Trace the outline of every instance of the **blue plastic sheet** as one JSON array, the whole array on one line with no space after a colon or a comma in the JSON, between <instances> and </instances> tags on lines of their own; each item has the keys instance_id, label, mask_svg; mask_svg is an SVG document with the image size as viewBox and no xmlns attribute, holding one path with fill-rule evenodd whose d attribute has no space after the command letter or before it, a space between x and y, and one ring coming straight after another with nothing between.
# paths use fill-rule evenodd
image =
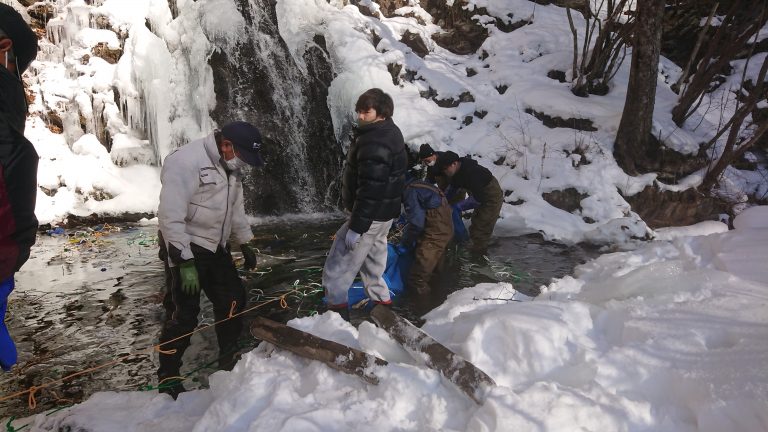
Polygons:
<instances>
[{"instance_id":1,"label":"blue plastic sheet","mask_svg":"<svg viewBox=\"0 0 768 432\"><path fill-rule=\"evenodd\" d=\"M386 266L384 274L384 279L389 289L391 298L395 298L400 295L405 291L405 280L415 255L411 249L401 255L393 244L388 244L387 249L388 254ZM352 285L348 292L348 304L351 306L359 303L367 298L362 281L355 281Z\"/></svg>"},{"instance_id":2,"label":"blue plastic sheet","mask_svg":"<svg viewBox=\"0 0 768 432\"><path fill-rule=\"evenodd\" d=\"M5 317L7 306L7 299L14 288L14 281L13 275L8 278L0 282L0 367L7 372L17 361L17 353L15 345L5 325Z\"/></svg>"},{"instance_id":3,"label":"blue plastic sheet","mask_svg":"<svg viewBox=\"0 0 768 432\"><path fill-rule=\"evenodd\" d=\"M394 299L404 294L407 276L414 259L414 252L412 248L403 253L398 253L396 245L389 243L387 249L388 254L385 272L383 277L389 289L391 298ZM454 238L459 242L467 241L469 238L468 232L464 224L461 216L461 212L454 208L452 215L454 226ZM353 283L348 292L348 305L351 307L368 298L361 280ZM405 219L401 215L401 220ZM369 308L374 305L368 305Z\"/></svg>"},{"instance_id":4,"label":"blue plastic sheet","mask_svg":"<svg viewBox=\"0 0 768 432\"><path fill-rule=\"evenodd\" d=\"M453 223L454 227L454 240L459 243L465 242L469 240L469 235L467 230L463 222L462 216L460 211L455 207L453 207L452 216Z\"/></svg>"}]
</instances>

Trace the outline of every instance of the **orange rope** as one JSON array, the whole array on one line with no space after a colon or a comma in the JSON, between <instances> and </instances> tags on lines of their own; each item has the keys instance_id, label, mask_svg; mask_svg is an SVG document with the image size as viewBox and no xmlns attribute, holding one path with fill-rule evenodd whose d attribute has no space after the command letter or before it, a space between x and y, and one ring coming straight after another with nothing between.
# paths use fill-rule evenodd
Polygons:
<instances>
[{"instance_id":1,"label":"orange rope","mask_svg":"<svg viewBox=\"0 0 768 432\"><path fill-rule=\"evenodd\" d=\"M36 400L34 396L37 390L37 387L33 386L31 386L28 391L29 391L28 402L30 409L34 409L35 408L37 404Z\"/></svg>"},{"instance_id":2,"label":"orange rope","mask_svg":"<svg viewBox=\"0 0 768 432\"><path fill-rule=\"evenodd\" d=\"M158 382L158 386L162 384L167 381L173 380L175 379L176 380L183 381L187 379L186 377L182 376L171 376L163 379Z\"/></svg>"},{"instance_id":3,"label":"orange rope","mask_svg":"<svg viewBox=\"0 0 768 432\"><path fill-rule=\"evenodd\" d=\"M159 346L155 346L157 347L154 347L155 351L156 351L162 354L168 355L172 355L176 353L177 351L176 349L166 350L161 349Z\"/></svg>"},{"instance_id":4,"label":"orange rope","mask_svg":"<svg viewBox=\"0 0 768 432\"><path fill-rule=\"evenodd\" d=\"M196 329L188 333L160 344L154 345L145 350L141 350L136 353L127 355L99 365L71 374L59 379L44 383L38 386L31 386L25 390L1 397L0 402L14 398L28 393L28 404L30 409L34 409L37 404L35 394L38 390L67 381L75 377L124 362L126 359L155 351L166 354L169 353L175 353L176 349L164 351L159 348L162 346L174 342L219 324L246 313L257 309L275 301L280 300L280 306L287 309L287 303L284 297L298 291L295 289L276 298L259 303L238 313L232 313L236 305L234 301L228 317L213 323Z\"/></svg>"}]
</instances>

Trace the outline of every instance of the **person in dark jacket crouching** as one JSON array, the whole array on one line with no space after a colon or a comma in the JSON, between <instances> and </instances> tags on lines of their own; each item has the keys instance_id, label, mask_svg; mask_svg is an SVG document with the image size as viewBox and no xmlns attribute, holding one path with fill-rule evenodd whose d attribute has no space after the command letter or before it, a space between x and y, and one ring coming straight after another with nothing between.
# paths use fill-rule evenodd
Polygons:
<instances>
[{"instance_id":1,"label":"person in dark jacket crouching","mask_svg":"<svg viewBox=\"0 0 768 432\"><path fill-rule=\"evenodd\" d=\"M427 167L425 179L427 182L436 184L441 191L452 193L447 197L449 204L454 205L466 198L466 191L462 189L455 189L447 190L450 183L450 181L440 169L437 163L437 158L445 152L440 151L436 151L428 144L422 144L419 149L418 156L422 164Z\"/></svg>"},{"instance_id":2,"label":"person in dark jacket crouching","mask_svg":"<svg viewBox=\"0 0 768 432\"><path fill-rule=\"evenodd\" d=\"M348 291L359 271L369 298L378 304L391 304L389 290L383 278L387 257L387 236L394 219L399 216L407 166L407 154L402 134L391 118L394 110L392 98L381 90L374 87L360 96L355 107L358 118L358 124L353 141L349 149L343 174L342 197L344 207L351 213L348 219L338 230L324 266L322 280L329 309L335 310L348 319Z\"/></svg>"},{"instance_id":3,"label":"person in dark jacket crouching","mask_svg":"<svg viewBox=\"0 0 768 432\"><path fill-rule=\"evenodd\" d=\"M476 253L485 253L502 206L503 200L503 193L497 180L488 169L480 165L468 156L460 157L450 150L441 154L438 158L437 164L439 168L450 180L450 186L455 189L462 188L467 190L470 195L467 199L457 205L462 211L471 209L475 209L471 220L472 224L469 229L471 246L472 251Z\"/></svg>"},{"instance_id":4,"label":"person in dark jacket crouching","mask_svg":"<svg viewBox=\"0 0 768 432\"><path fill-rule=\"evenodd\" d=\"M422 296L429 292L429 281L433 273L443 259L447 247L453 236L454 229L452 218L452 209L442 191L434 184L413 178L408 180L403 197L404 211L407 224L400 244L408 249L415 246L415 258L407 278L407 287L409 291Z\"/></svg>"},{"instance_id":5,"label":"person in dark jacket crouching","mask_svg":"<svg viewBox=\"0 0 768 432\"><path fill-rule=\"evenodd\" d=\"M17 351L4 323L8 297L14 288L14 275L29 258L31 246L35 243L38 222L34 212L36 203L38 156L33 146L24 136L27 107L21 76L38 54L38 38L19 13L9 5L0 3L0 369L9 370L17 361Z\"/></svg>"}]
</instances>

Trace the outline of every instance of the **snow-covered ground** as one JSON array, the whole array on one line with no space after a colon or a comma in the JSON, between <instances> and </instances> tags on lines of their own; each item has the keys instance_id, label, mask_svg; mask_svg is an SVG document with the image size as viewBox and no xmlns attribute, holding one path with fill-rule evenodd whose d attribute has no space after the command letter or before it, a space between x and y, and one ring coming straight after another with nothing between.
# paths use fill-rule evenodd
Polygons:
<instances>
[{"instance_id":1,"label":"snow-covered ground","mask_svg":"<svg viewBox=\"0 0 768 432\"><path fill-rule=\"evenodd\" d=\"M381 383L372 385L264 344L244 356L233 371L211 375L209 389L182 394L177 402L153 392L100 393L67 410L12 422L17 427L32 421L29 430L150 431L272 430L477 431L768 431L768 223L768 210L764 207L745 210L735 221L735 231L715 221L683 229L657 230L658 240L633 251L605 255L576 269L575 275L552 282L536 300L521 295L510 285L481 285L460 291L426 316L425 331L487 372L498 384L478 406L436 373L413 360L379 329L367 322L355 329L332 313L294 321L290 325L386 358L391 364L374 370ZM356 96L375 85L395 96L395 118L412 147L428 141L435 147L474 155L510 192L495 234L508 235L541 232L549 239L616 243L645 235L648 229L618 193L633 194L655 181L653 174L633 178L623 173L612 157L612 141L622 112L629 62L620 69L607 96L575 97L567 84L547 78L549 69L569 70L572 46L564 9L520 0L472 0L500 17L531 18L533 23L507 34L488 24L490 35L481 49L489 56L454 56L428 39L438 28L417 4L392 19L369 18L341 0L277 0L277 11L281 34L298 59L315 33L324 34L336 74L328 101L338 133L348 124ZM49 37L60 45L44 45L30 89L37 94L27 132L41 156L38 215L43 223L58 221L67 214L151 212L156 208L159 182L158 160L177 145L213 129L208 111L215 102L207 56L236 42L244 24L232 15L234 0L178 1L179 17L172 20L167 0L111 0L92 2L58 0L59 16L49 23ZM682 152L711 134L717 115L704 111L691 128L676 129L668 115L676 97L669 89L680 69L662 58L654 127ZM114 32L95 32L87 26L94 8L126 36L124 56L114 65L89 54L97 43L115 46ZM744 192L766 193L765 174L727 170L725 188L742 199ZM524 110L528 108L554 116L590 118L599 130L591 133L546 127ZM587 195L573 214L555 208L542 199L542 193L571 187ZM406 29L423 35L431 53L419 58L398 40ZM441 100L470 92L476 100L445 109L418 94L431 88ZM386 67L395 62L416 73L416 79L395 85ZM62 119L63 134L51 132L40 119L52 111ZM105 129L113 139L109 153L97 135ZM371 44L371 29L382 39L376 48ZM701 173L680 183L695 186ZM411 12L428 21L423 25L405 13ZM152 108L142 113L139 100ZM467 67L478 73L468 78Z\"/></svg>"},{"instance_id":2,"label":"snow-covered ground","mask_svg":"<svg viewBox=\"0 0 768 432\"><path fill-rule=\"evenodd\" d=\"M443 305L427 314L424 330L491 376L498 385L488 391L482 404L476 404L445 379L409 356L382 330L365 321L356 329L332 312L288 322L293 327L369 352L389 361L389 365L372 369L380 382L376 386L264 343L243 356L232 372L217 372L210 377L210 388L181 394L177 401L155 392L104 392L61 412L14 421L14 426L30 423L29 431L74 430L99 431L330 431L357 430L386 431L605 431L753 432L768 431L768 269L768 207L753 207L736 218L734 231L715 223L682 232L666 231L670 240L653 242L635 251L604 255L578 268L574 276L553 281L536 300L524 297L507 284L483 284L454 293ZM681 236L698 230L698 236Z\"/></svg>"},{"instance_id":3,"label":"snow-covered ground","mask_svg":"<svg viewBox=\"0 0 768 432\"><path fill-rule=\"evenodd\" d=\"M350 128L356 96L369 87L380 87L395 97L395 120L414 149L423 143L475 157L495 175L508 193L495 234L500 236L541 232L547 239L569 242L615 243L646 236L648 228L621 196L635 194L655 181L655 174L627 177L612 157L613 140L621 115L628 80L629 56L619 70L607 96L575 97L569 85L546 77L551 69L570 72L573 44L564 8L540 5L527 0L472 0L469 7L483 7L506 22L530 19L531 23L507 34L490 22L484 24L490 35L475 55L455 55L437 45L429 36L441 30L417 3L398 10L393 18L372 18L340 0L278 0L276 8L280 33L299 65L315 34L324 36L335 75L329 90L328 104L338 138ZM157 163L175 147L212 130L214 124L208 112L217 104L208 59L215 50L230 50L249 32L233 0L177 1L179 15L174 20L166 0L53 1L58 15L47 23L49 40L34 67L31 90L37 94L28 134L42 156L38 213L42 223L57 222L69 214L155 212L159 191ZM677 97L669 88L681 71L672 62L661 59L654 128L672 147L689 154L711 135L720 118L707 100L700 116L683 129L675 127L669 115ZM723 189L742 203L747 192L760 196L768 192L768 173L727 170ZM554 116L592 120L597 132L583 132L567 128L549 129L525 109ZM583 195L579 209L570 213L551 206L541 194L573 188ZM422 59L399 40L406 30L420 35L431 52ZM116 65L94 55L94 48L103 51L118 48L122 38L124 51ZM732 79L709 97L728 108L727 90L741 74L735 72ZM41 119L54 113L64 126L61 135L46 129ZM463 93L475 99L451 108L438 107L436 100L459 99ZM679 182L689 188L701 181L701 172ZM95 148L99 138L105 146L107 133L113 143L109 153ZM387 65L403 66L396 85ZM576 28L584 28L580 14L575 14ZM757 74L752 60L748 75ZM374 47L373 32L382 40ZM375 2L362 2L375 11ZM421 96L421 92L435 96L430 100Z\"/></svg>"}]
</instances>

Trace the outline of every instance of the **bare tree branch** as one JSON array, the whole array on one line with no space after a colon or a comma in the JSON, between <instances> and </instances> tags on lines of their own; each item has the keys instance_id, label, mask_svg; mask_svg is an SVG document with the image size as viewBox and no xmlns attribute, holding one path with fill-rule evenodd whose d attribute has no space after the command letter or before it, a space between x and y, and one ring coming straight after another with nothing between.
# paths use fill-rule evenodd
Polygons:
<instances>
[{"instance_id":1,"label":"bare tree branch","mask_svg":"<svg viewBox=\"0 0 768 432\"><path fill-rule=\"evenodd\" d=\"M577 65L578 51L577 32L574 24L570 7L566 7L566 11L570 28L572 33L573 39L573 58L572 75L572 79L577 79Z\"/></svg>"},{"instance_id":2,"label":"bare tree branch","mask_svg":"<svg viewBox=\"0 0 768 432\"><path fill-rule=\"evenodd\" d=\"M679 92L680 87L687 79L693 62L696 57L706 35L707 31L711 25L712 20L719 6L719 3L715 3L704 25L701 29L693 50L684 69L677 82L672 86L673 90L678 89Z\"/></svg>"}]
</instances>

